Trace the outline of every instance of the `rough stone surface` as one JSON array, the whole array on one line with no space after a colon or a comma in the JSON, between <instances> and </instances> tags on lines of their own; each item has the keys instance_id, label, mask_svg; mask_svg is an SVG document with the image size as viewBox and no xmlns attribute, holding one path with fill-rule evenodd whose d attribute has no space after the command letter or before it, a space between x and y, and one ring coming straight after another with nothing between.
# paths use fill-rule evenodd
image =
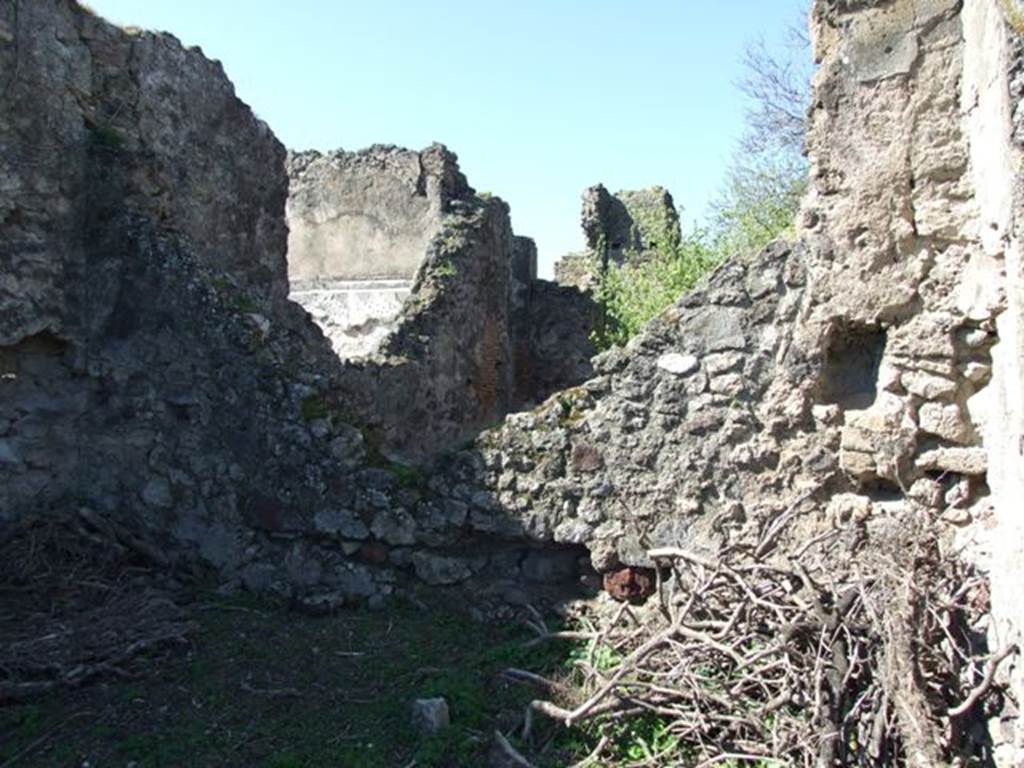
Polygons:
<instances>
[{"instance_id":1,"label":"rough stone surface","mask_svg":"<svg viewBox=\"0 0 1024 768\"><path fill-rule=\"evenodd\" d=\"M517 380L516 388L521 403L538 404L553 392L584 381L593 374L592 359L597 352L590 337L599 317L597 305L591 297L577 288L537 279L531 284L524 328L519 329L513 347L517 356L516 369Z\"/></svg>"},{"instance_id":2,"label":"rough stone surface","mask_svg":"<svg viewBox=\"0 0 1024 768\"><path fill-rule=\"evenodd\" d=\"M236 97L220 66L167 35L125 32L63 0L20 5L15 28L10 3L0 8L0 17L16 31L18 43L0 46L2 69L19 74L4 86L0 124L0 342L0 427L6 459L0 469L0 520L83 501L102 514L147 521L149 527L195 543L217 540L206 552L223 564L239 561L243 537L222 535L224 528L248 519L270 527L289 526L306 492L332 474L297 411L305 384L284 374L284 359L321 368L318 335L286 300L283 147ZM268 501L293 493L291 502Z\"/></svg>"},{"instance_id":3,"label":"rough stone surface","mask_svg":"<svg viewBox=\"0 0 1024 768\"><path fill-rule=\"evenodd\" d=\"M430 699L418 699L413 702L412 709L412 720L414 728L423 735L428 736L436 734L449 727L451 723L448 704L444 698L432 698Z\"/></svg>"},{"instance_id":4,"label":"rough stone surface","mask_svg":"<svg viewBox=\"0 0 1024 768\"><path fill-rule=\"evenodd\" d=\"M376 442L389 452L415 461L428 457L507 414L518 401L512 331L517 325L514 315L513 236L506 205L497 198L462 201L432 241L412 290L413 298L404 304L393 331L385 338L378 353L347 367L339 395L369 428Z\"/></svg>"},{"instance_id":5,"label":"rough stone surface","mask_svg":"<svg viewBox=\"0 0 1024 768\"><path fill-rule=\"evenodd\" d=\"M585 189L582 196L581 225L587 245L587 251L566 255L555 264L555 279L560 284L586 290L592 289L599 274L613 265L617 266L650 258L653 254L678 248L681 241L680 221L671 194L662 187L621 191L613 196L603 185L599 184Z\"/></svg>"},{"instance_id":6,"label":"rough stone surface","mask_svg":"<svg viewBox=\"0 0 1024 768\"><path fill-rule=\"evenodd\" d=\"M837 519L854 520L867 531L884 525L887 513L916 505L941 512L935 523L991 575L993 608L989 642L999 649L1020 638L1024 621L1018 588L1024 564L1019 508L1022 486L1021 264L1019 247L1021 98L1024 94L1021 43L1009 34L997 0L861 3L818 0L812 16L817 71L808 145L812 176L795 243L774 245L754 259L726 264L626 347L595 359L595 377L486 433L450 472L464 484L473 476L539 541L584 542L599 573L649 566L647 548L668 545L699 551L754 547L769 522L787 514L793 521L785 535L796 545ZM1009 766L1024 740L1012 712L997 740ZM1018 669L1006 673L1019 699L1024 691ZM594 192L592 209L607 208L606 196Z\"/></svg>"},{"instance_id":7,"label":"rough stone surface","mask_svg":"<svg viewBox=\"0 0 1024 768\"><path fill-rule=\"evenodd\" d=\"M499 198L476 195L460 171L456 156L439 144L419 152L379 145L360 152L302 153L289 156L289 270L293 297L309 311L340 357L353 360L344 370L338 398L360 419L382 451L409 461L422 461L526 403L536 403L555 390L581 381L593 372L588 362L594 351L588 338L595 312L590 298L536 278L536 246L531 239L513 235L508 208Z\"/></svg>"},{"instance_id":8,"label":"rough stone surface","mask_svg":"<svg viewBox=\"0 0 1024 768\"><path fill-rule=\"evenodd\" d=\"M439 234L452 201L469 199L474 193L459 170L455 156L439 144L418 152L390 146L375 146L360 152L335 151L325 155L312 150L287 156L290 187L287 207L288 235L288 268L292 298L302 304L320 325L341 357L363 356L376 350L392 329L433 239Z\"/></svg>"},{"instance_id":9,"label":"rough stone surface","mask_svg":"<svg viewBox=\"0 0 1024 768\"><path fill-rule=\"evenodd\" d=\"M513 235L507 205L496 197L455 200L433 240L395 324L375 354L353 362L344 369L338 394L385 452L406 461L425 461L527 403L538 402L555 390L577 383L593 372L588 359L594 351L588 337L595 315L593 301L579 292L535 279L535 253L532 242Z\"/></svg>"},{"instance_id":10,"label":"rough stone surface","mask_svg":"<svg viewBox=\"0 0 1024 768\"><path fill-rule=\"evenodd\" d=\"M563 331L579 351L590 314L582 293L535 284L531 246L512 234L507 207L498 199L452 195L428 244L394 327L373 356L343 365L307 314L285 300L284 157L282 147L236 98L219 67L166 35L127 34L62 0L0 8L0 71L17 72L0 97L0 529L26 516L66 514L116 521L152 541L157 561L207 566L230 584L285 595L321 608L381 600L398 589L403 573L438 585L575 581L581 554L627 598L642 585L651 546L682 546L700 553L756 547L781 519L773 545L795 547L826 531L851 531L848 553L886 524L895 509L924 508L949 541L991 574L990 646L1019 642L1024 630L1024 523L1018 505L1024 493L1024 275L1020 253L1024 54L995 0L816 1L812 21L817 70L808 144L811 177L795 240L723 265L630 343L593 360L558 347ZM1009 707L991 727L999 765L1018 765L1024 729ZM595 190L592 205L608 246L651 247L644 234L615 227L604 196ZM1024 700L1022 667L1008 663L999 675ZM386 150L408 178L426 178L399 150ZM434 459L434 466L415 470L401 456ZM459 451L451 444L498 420ZM534 398L536 409L506 415Z\"/></svg>"},{"instance_id":11,"label":"rough stone surface","mask_svg":"<svg viewBox=\"0 0 1024 768\"><path fill-rule=\"evenodd\" d=\"M586 189L583 194L582 225L588 248L597 255L602 264L620 264L629 258L642 258L644 254L663 248L673 248L679 245L681 237L679 219L671 194L661 186L638 190L625 190L613 195L601 184Z\"/></svg>"},{"instance_id":12,"label":"rough stone surface","mask_svg":"<svg viewBox=\"0 0 1024 768\"><path fill-rule=\"evenodd\" d=\"M799 348L793 337L793 321L806 298L805 263L815 254L806 247L778 246L749 264L733 263L720 268L705 285L659 319L628 350L614 350L596 358L596 377L578 388L559 393L534 412L512 417L477 442L479 456L465 457L452 468L455 482L474 475L488 484L502 508L519 515L530 536L567 545L585 541L599 572L614 566L650 566L646 548L682 544L713 549L731 537L753 534L734 521L736 505L764 505L765 488L778 488L780 510L789 497L838 473L837 463L819 450L809 407L815 383L816 351ZM723 351L739 353L738 369L719 363L711 374L704 361ZM745 291L753 275L774 288L755 301ZM784 448L777 435L790 438Z\"/></svg>"},{"instance_id":13,"label":"rough stone surface","mask_svg":"<svg viewBox=\"0 0 1024 768\"><path fill-rule=\"evenodd\" d=\"M0 6L0 22L17 38L0 45L0 68L5 73L0 121L0 270L0 344L9 346L44 333L63 338L73 333L87 278L101 266L90 262L86 229L101 229L100 211L133 211L161 222L173 221L178 231L192 243L192 251L199 264L230 273L239 283L274 301L282 300L287 292L284 246L287 231L280 214L287 192L286 180L274 170L284 161L284 150L268 128L238 100L219 63L207 59L196 49L186 49L171 35L142 32L129 34L63 0L18 3Z\"/></svg>"},{"instance_id":14,"label":"rough stone surface","mask_svg":"<svg viewBox=\"0 0 1024 768\"><path fill-rule=\"evenodd\" d=\"M0 416L0 537L24 518L71 515L114 524L140 537L156 563L217 572L226 587L283 594L314 610L382 599L395 590L399 569L445 585L479 577L521 579L525 555L538 549L482 495L442 484L431 488L416 470L383 457L373 416L386 407L397 422L417 406L410 394L426 390L436 411L409 418L407 432L437 450L485 418L497 419L518 400L508 335L513 315L559 318L559 299L532 304L535 254L526 240L512 237L504 203L477 199L445 214L444 237L432 237L418 307L406 306L407 331L392 338L389 358L364 367L342 364L303 309L287 300L284 149L235 96L219 65L165 35L123 32L67 1L21 3L16 28L10 5L0 5L0 17L18 44L0 43L3 72L19 72L0 94ZM486 555L467 521L471 514L508 536L509 549ZM571 366L540 381L550 388L582 374ZM450 256L461 273L427 273ZM543 367L527 344L523 364ZM449 390L445 379L425 380L439 373L460 377ZM484 288L493 300L473 309ZM345 399L363 376L365 388ZM474 401L464 395L471 376Z\"/></svg>"},{"instance_id":15,"label":"rough stone surface","mask_svg":"<svg viewBox=\"0 0 1024 768\"><path fill-rule=\"evenodd\" d=\"M861 323L889 325L887 356L901 375L894 389L921 418L915 467L943 479L945 503L959 507L982 503L991 492L995 516L976 515L985 522L958 534L991 578L993 619L989 640L996 648L1020 641L1024 618L1019 586L1024 570L1024 529L1018 503L1024 490L1022 385L1024 353L1022 338L1021 187L1022 52L1020 38L1009 30L999 1L960 2L894 2L847 11L840 3L820 2L815 5L815 50L822 62L816 79L817 103L812 115L812 189L805 203L804 222L830 236L837 249L834 267L822 271L822 290L828 310ZM1000 729L999 742L1009 733L1010 752L1000 749L1000 764L1017 764L1012 750L1024 747L1024 731L1016 719ZM1019 701L1024 693L1024 681L1018 664L1009 674Z\"/></svg>"},{"instance_id":16,"label":"rough stone surface","mask_svg":"<svg viewBox=\"0 0 1024 768\"><path fill-rule=\"evenodd\" d=\"M679 376L685 376L698 370L700 366L699 360L693 355L686 355L674 352L669 352L660 356L656 362L658 368Z\"/></svg>"},{"instance_id":17,"label":"rough stone surface","mask_svg":"<svg viewBox=\"0 0 1024 768\"><path fill-rule=\"evenodd\" d=\"M442 218L453 200L469 198L474 193L459 169L454 155L437 143L420 152L380 144L360 152L334 151L325 155L313 150L289 155L287 164L290 181L287 215L289 230L289 278L294 281L317 279L341 279L352 280L384 278L413 280L431 241L441 229Z\"/></svg>"}]
</instances>

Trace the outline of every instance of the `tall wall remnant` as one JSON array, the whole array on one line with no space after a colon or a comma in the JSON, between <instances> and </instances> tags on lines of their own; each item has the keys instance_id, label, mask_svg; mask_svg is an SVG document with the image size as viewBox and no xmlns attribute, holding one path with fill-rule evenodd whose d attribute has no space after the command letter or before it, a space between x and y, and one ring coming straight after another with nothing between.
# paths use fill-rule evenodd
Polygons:
<instances>
[{"instance_id":1,"label":"tall wall remnant","mask_svg":"<svg viewBox=\"0 0 1024 768\"><path fill-rule=\"evenodd\" d=\"M537 279L535 243L513 234L507 205L495 197L476 195L459 169L456 156L439 144L418 152L380 145L360 152L302 153L289 157L290 193L288 202L290 295L311 313L341 358L348 360L341 382L342 396L385 451L412 460L424 460L507 414L590 375L592 302L572 290L559 290Z\"/></svg>"},{"instance_id":2,"label":"tall wall remnant","mask_svg":"<svg viewBox=\"0 0 1024 768\"><path fill-rule=\"evenodd\" d=\"M444 216L450 212L452 201L469 199L474 193L459 170L455 156L438 144L419 152L381 145L361 152L336 151L325 155L312 151L288 155L290 189L287 207L288 237L288 267L292 298L309 311L344 359L374 352L394 325L432 240L441 232Z\"/></svg>"},{"instance_id":3,"label":"tall wall remnant","mask_svg":"<svg viewBox=\"0 0 1024 768\"><path fill-rule=\"evenodd\" d=\"M613 195L600 183L584 190L582 197L581 225L586 241L586 249L583 253L568 254L555 264L555 280L562 285L591 288L600 272L612 265L618 266L651 258L655 253L672 251L681 244L680 220L671 193L659 186L636 190L624 190Z\"/></svg>"},{"instance_id":4,"label":"tall wall remnant","mask_svg":"<svg viewBox=\"0 0 1024 768\"><path fill-rule=\"evenodd\" d=\"M0 113L0 380L0 527L34 514L59 519L86 509L98 518L152 533L168 553L194 550L219 568L238 568L243 558L243 521L264 517L295 520L315 509L299 511L319 483L345 486L343 466L358 459L357 445L327 460L303 429L298 405L318 376L330 375L332 357L300 310L287 301L284 148L236 95L221 66L166 34L122 31L68 0L0 5L0 23L12 33L0 43L0 67L7 74Z\"/></svg>"},{"instance_id":5,"label":"tall wall remnant","mask_svg":"<svg viewBox=\"0 0 1024 768\"><path fill-rule=\"evenodd\" d=\"M644 254L661 249L670 249L678 246L681 240L679 218L671 194L659 186L638 190L624 190L612 195L599 183L583 192L582 224L588 248L598 253L603 263L621 264L629 257L642 258Z\"/></svg>"},{"instance_id":6,"label":"tall wall remnant","mask_svg":"<svg viewBox=\"0 0 1024 768\"><path fill-rule=\"evenodd\" d=\"M1007 34L1007 23L994 3L966 4L963 12L965 47L961 103L966 113L965 130L971 146L970 178L976 191L980 245L972 275L963 288L961 302L984 323L993 324L996 342L991 348L991 378L986 394L967 402L969 410L975 415L988 457L988 483L993 495L994 520L980 521L987 530L988 560L992 589L993 632L998 643L1024 645L1024 598L1019 587L1024 580L1024 515L1020 504L1024 494L1024 42L1020 19L1024 7L1016 0L1008 0L1004 8L1015 12L1013 33ZM1015 664L1011 678L1018 705L1024 698L1024 663ZM1024 752L1024 723L1019 718L1002 724L1010 731L1018 749Z\"/></svg>"},{"instance_id":7,"label":"tall wall remnant","mask_svg":"<svg viewBox=\"0 0 1024 768\"><path fill-rule=\"evenodd\" d=\"M987 638L993 653L1022 641L1024 613L1019 586L1024 575L1022 372L1020 231L1022 191L1022 41L1007 23L1001 0L895 0L869 4L816 0L812 22L817 71L808 140L811 176L795 243L777 243L753 259L729 261L628 346L595 359L595 377L528 414L515 415L477 442L478 456L464 459L505 510L513 510L537 539L586 545L596 570L652 565L646 550L663 545L701 552L756 551L762 534L774 527L773 546L798 552L819 537L836 542L833 555L854 567L864 543L897 541L907 515L965 553L990 575L992 607ZM1017 765L1024 745L1024 726L1009 706L991 730L999 765ZM1017 701L1024 701L1024 665L1013 660L999 671Z\"/></svg>"},{"instance_id":8,"label":"tall wall remnant","mask_svg":"<svg viewBox=\"0 0 1024 768\"><path fill-rule=\"evenodd\" d=\"M1024 608L1019 587L1024 574L1024 524L1019 505L1024 488L1024 412L1021 407L1024 372L1021 293L1022 157L1022 30L1010 24L1021 4L999 0L923 2L919 0L850 8L839 2L817 2L814 15L814 45L819 64L811 129L811 186L803 211L804 232L829 237L836 250L835 262L820 267L821 315L828 313L854 324L886 329L887 342L877 376L878 395L871 407L847 415L840 442L840 460L847 472L906 488L909 496L933 504L937 520L988 573L991 589L990 644L995 652L1024 639ZM1018 765L1024 742L1024 724L1009 708L993 730L998 764ZM1024 665L1017 661L1003 669L1018 702L1024 701Z\"/></svg>"},{"instance_id":9,"label":"tall wall remnant","mask_svg":"<svg viewBox=\"0 0 1024 768\"><path fill-rule=\"evenodd\" d=\"M97 18L72 11L66 1L46 0L0 7L10 38L0 43L0 61L6 74L0 157L4 180L0 201L1 263L9 279L0 282L0 344L10 344L39 333L68 334L75 318L88 244L83 228L101 224L90 219L90 208L115 207L142 212L158 221L173 222L196 246L196 256L207 266L231 271L239 282L278 302L287 294L284 252L286 229L278 213L288 191L280 176L266 171L283 163L284 151L265 124L255 119L237 97L220 64L182 47L170 34L127 34ZM117 155L130 162L120 186L98 171L102 159ZM246 145L247 151L226 162L235 145ZM51 34L41 38L20 32L44 28ZM232 141L208 141L234 130Z\"/></svg>"}]
</instances>

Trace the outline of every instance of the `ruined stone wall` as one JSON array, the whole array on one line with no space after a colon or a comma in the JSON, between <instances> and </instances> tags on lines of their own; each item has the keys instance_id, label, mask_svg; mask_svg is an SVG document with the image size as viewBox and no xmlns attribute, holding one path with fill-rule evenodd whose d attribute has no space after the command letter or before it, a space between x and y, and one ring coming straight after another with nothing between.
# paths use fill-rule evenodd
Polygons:
<instances>
[{"instance_id":1,"label":"ruined stone wall","mask_svg":"<svg viewBox=\"0 0 1024 768\"><path fill-rule=\"evenodd\" d=\"M359 446L329 453L330 430L313 437L301 413L303 400L334 359L305 315L286 300L284 206L287 187L283 147L236 97L220 66L167 35L121 31L67 0L0 6L0 55L6 75L0 113L0 372L0 533L31 515L58 518L84 513L154 537L154 552L198 558L218 568L237 569L245 557L244 531L263 519L300 519L315 512L327 484L342 488Z\"/></svg>"},{"instance_id":2,"label":"ruined stone wall","mask_svg":"<svg viewBox=\"0 0 1024 768\"><path fill-rule=\"evenodd\" d=\"M603 264L613 263L621 264L631 255L636 259L650 251L678 246L680 241L679 219L671 195L662 187L637 190L623 190L612 196L601 184L586 189L583 194L582 225L589 250L598 254Z\"/></svg>"},{"instance_id":3,"label":"ruined stone wall","mask_svg":"<svg viewBox=\"0 0 1024 768\"><path fill-rule=\"evenodd\" d=\"M393 331L384 341L378 354L349 365L343 383L344 399L352 404L362 421L367 424L382 449L411 461L423 461L511 411L515 396L511 332L513 325L513 237L506 204L495 199L460 201L433 242Z\"/></svg>"},{"instance_id":4,"label":"ruined stone wall","mask_svg":"<svg viewBox=\"0 0 1024 768\"><path fill-rule=\"evenodd\" d=\"M284 162L284 148L236 97L219 64L183 47L170 35L124 32L65 0L0 7L0 21L7 33L0 42L0 65L5 73L0 114L0 351L0 517L13 517L26 503L41 506L88 489L109 498L133 467L144 466L157 441L144 401L157 410L156 421L200 418L190 394L196 374L171 332L179 323L198 333L182 306L189 305L202 317L194 292L178 301L174 291L155 288L175 279L179 290L189 289L185 274L198 270L225 275L263 321L286 309L283 208L287 186L283 174L272 172ZM228 354L237 330L226 327L221 335ZM175 232L175 246L159 232L170 226ZM187 267L172 254L187 247Z\"/></svg>"},{"instance_id":5,"label":"ruined stone wall","mask_svg":"<svg viewBox=\"0 0 1024 768\"><path fill-rule=\"evenodd\" d=\"M477 197L460 172L455 154L438 144L420 152L377 146L358 153L302 153L290 157L289 257L292 297L308 310L347 364L341 387L352 414L365 425L382 451L419 463L528 403L538 402L555 389L577 383L590 373L588 299L537 280L536 247L531 239L513 235L508 207L496 197Z\"/></svg>"},{"instance_id":6,"label":"ruined stone wall","mask_svg":"<svg viewBox=\"0 0 1024 768\"><path fill-rule=\"evenodd\" d=\"M800 551L814 541L836 541L836 555L856 564L859 548L900 534L892 526L910 511L990 574L993 619L987 628L993 652L1017 641L1024 619L1020 606L1021 377L1019 220L1019 39L1008 29L998 0L901 0L861 3L818 0L811 18L817 71L808 142L811 177L794 244L776 244L754 259L728 262L626 347L596 358L595 377L483 436L458 472L476 465L479 481L539 540L586 545L597 571L651 564L645 552L653 546L682 546L698 552L755 551L767 537L782 550ZM1013 706L992 731L1001 764L1014 765L1023 740ZM1003 666L1018 700L1024 695L1017 662Z\"/></svg>"},{"instance_id":7,"label":"ruined stone wall","mask_svg":"<svg viewBox=\"0 0 1024 768\"><path fill-rule=\"evenodd\" d=\"M300 303L316 320L342 358L357 357L376 351L385 337L391 332L433 238L440 232L451 200L471 198L473 191L459 171L455 156L442 146L435 145L419 153L390 146L376 146L360 152L335 151L325 155L313 151L288 155L290 189L287 207L288 235L288 268L292 299Z\"/></svg>"},{"instance_id":8,"label":"ruined stone wall","mask_svg":"<svg viewBox=\"0 0 1024 768\"><path fill-rule=\"evenodd\" d=\"M241 283L280 301L287 292L283 247L287 231L278 213L288 192L281 176L266 171L282 164L285 150L237 98L219 63L207 59L194 49L185 49L170 35L124 32L87 13L77 12L68 0L45 0L0 6L0 23L7 32L0 41L0 68L3 72L3 114L0 120L0 225L3 229L0 263L8 277L0 286L0 343L10 344L42 332L64 335L73 323L83 261L80 228L89 224L93 200L109 192L95 175L98 157L132 158L131 181L117 192L121 209L141 211L159 221L172 221L193 243L202 263L232 272ZM234 153L239 144L249 147L244 156Z\"/></svg>"},{"instance_id":9,"label":"ruined stone wall","mask_svg":"<svg viewBox=\"0 0 1024 768\"><path fill-rule=\"evenodd\" d=\"M523 402L535 405L546 399L550 394L585 381L593 375L592 359L597 352L591 336L598 323L599 310L591 295L574 287L537 279L531 285L524 326L516 337L517 348L522 350L523 361L517 364L517 390Z\"/></svg>"},{"instance_id":10,"label":"ruined stone wall","mask_svg":"<svg viewBox=\"0 0 1024 768\"><path fill-rule=\"evenodd\" d=\"M979 462L981 437L969 413L969 403L989 382L994 329L991 319L999 308L1000 285L991 279L992 256L984 251L971 171L971 150L959 112L963 69L962 20L957 2L940 3L901 3L843 13L827 4L818 7L815 46L821 62L811 128L811 190L803 210L805 231L827 234L836 249L836 263L819 267L821 287L815 313L821 324L841 322L859 333L874 333L880 341L875 399L845 416L842 457L844 468L865 483L875 479L907 484L923 471L966 473L983 483L984 461Z\"/></svg>"},{"instance_id":11,"label":"ruined stone wall","mask_svg":"<svg viewBox=\"0 0 1024 768\"><path fill-rule=\"evenodd\" d=\"M1019 29L1009 35L998 3L978 3L964 7L964 77L961 97L971 154L971 171L979 214L981 248L990 261L977 279L988 284L984 294L997 287L994 316L997 342L991 349L992 377L986 394L971 406L972 415L978 423L988 455L988 483L993 495L994 520L982 521L982 537L989 545L988 567L992 586L993 645L1024 644L1024 602L1019 585L1024 581L1024 519L1019 501L1024 497L1024 267L1021 256L1021 227L1024 220L1024 168L1021 157L1024 146L1024 48ZM1004 717L997 734L1020 749L1024 743L1024 723ZM1024 699L1024 665L1016 663L1009 674L1018 702ZM1003 759L1008 765L1015 756L1007 747ZM1019 8L1019 3L1003 6Z\"/></svg>"},{"instance_id":12,"label":"ruined stone wall","mask_svg":"<svg viewBox=\"0 0 1024 768\"><path fill-rule=\"evenodd\" d=\"M812 192L805 204L805 225L833 237L842 260L825 275L826 309L859 323L886 329L887 340L877 382L883 393L867 411L848 417L843 436L844 467L909 486L911 496L933 500L940 520L955 526L958 541L989 573L992 591L991 643L999 649L1020 641L1024 615L1019 593L1022 565L1020 498L1024 468L1021 401L1022 380L1020 223L1020 37L1005 23L1004 4L991 0L963 3L903 3L842 13L830 4L818 5L816 50L822 58L812 144ZM995 733L996 740L1024 744L1020 722L1010 717ZM1019 701L1024 692L1019 663L1009 669ZM1011 765L1012 749L1006 745L1002 757Z\"/></svg>"},{"instance_id":13,"label":"ruined stone wall","mask_svg":"<svg viewBox=\"0 0 1024 768\"><path fill-rule=\"evenodd\" d=\"M535 243L527 238L517 238L517 265L513 270L516 287L516 321L512 336L517 399L521 406L536 406L554 392L579 383L592 376L591 358L597 353L590 336L598 321L598 307L592 296L576 287L537 279L537 256Z\"/></svg>"},{"instance_id":14,"label":"ruined stone wall","mask_svg":"<svg viewBox=\"0 0 1024 768\"><path fill-rule=\"evenodd\" d=\"M649 259L655 253L672 251L681 244L681 234L679 217L671 193L659 186L637 190L623 190L613 195L601 183L583 190L582 199L581 224L587 247L587 251L565 255L555 265L555 279L559 284L587 290L592 288L599 274L610 266Z\"/></svg>"},{"instance_id":15,"label":"ruined stone wall","mask_svg":"<svg viewBox=\"0 0 1024 768\"><path fill-rule=\"evenodd\" d=\"M756 534L754 518L779 512L808 487L815 472L825 479L837 468L817 444L806 395L813 367L805 351L795 346L793 328L806 294L806 248L778 247L749 264L735 263L721 267L704 286L657 320L629 348L612 350L595 359L595 376L578 387L558 393L533 412L510 416L502 426L478 439L474 455L463 455L453 471L467 472L467 465L483 466L479 479L494 492L498 503L539 540L587 546L595 569L604 573L624 565L649 566L647 547L686 544L712 551L734 538Z\"/></svg>"},{"instance_id":16,"label":"ruined stone wall","mask_svg":"<svg viewBox=\"0 0 1024 768\"><path fill-rule=\"evenodd\" d=\"M406 307L407 332L391 339L390 358L376 370L400 373L347 399L342 396L358 368L343 366L302 308L285 300L284 149L233 93L219 66L167 36L120 31L67 0L47 2L0 6L0 57L11 78L0 85L0 303L0 541L30 524L81 526L113 548L130 548L147 566L183 577L213 572L225 586L276 592L320 607L379 600L394 590L403 570L440 585L477 575L483 582L572 580L579 553L569 547L547 552L516 529L506 528L499 548L494 503L477 489L439 484L381 454L371 425L357 419L360 403L382 408L442 445L445 417L463 426L502 415L512 392L508 308L526 309L529 292L516 279L533 279L530 248L512 237L505 205L496 200L465 203L428 250L429 267L420 271L422 305ZM480 508L494 516L485 535L469 529ZM413 410L425 391L435 398L436 412ZM460 377L449 387L437 373Z\"/></svg>"},{"instance_id":17,"label":"ruined stone wall","mask_svg":"<svg viewBox=\"0 0 1024 768\"><path fill-rule=\"evenodd\" d=\"M1020 232L1021 48L995 0L895 0L869 3L817 0L813 20L817 73L809 139L811 177L796 240L723 265L627 346L597 357L591 378L501 422L459 451L452 444L532 398L588 372L585 356L564 354L566 339L584 331L587 309L578 292L535 283L532 248L512 234L507 207L500 200L453 196L428 244L396 326L375 356L341 365L307 315L286 301L283 149L233 94L219 67L166 36L124 33L66 3L49 0L0 9L2 71L18 73L0 94L0 235L0 529L25 514L95 514L151 532L169 557L183 553L217 568L225 582L331 603L380 598L406 570L431 583L572 578L584 547L597 571L650 564L647 548L670 544L708 553L830 541L854 564L861 546L889 535L902 510L914 510L991 574L991 646L1002 647L1021 632L1022 335ZM1007 766L1024 738L1009 708L992 730ZM427 475L401 463L402 456L436 459L439 471ZM1019 663L1004 666L1019 700L1024 691Z\"/></svg>"}]
</instances>

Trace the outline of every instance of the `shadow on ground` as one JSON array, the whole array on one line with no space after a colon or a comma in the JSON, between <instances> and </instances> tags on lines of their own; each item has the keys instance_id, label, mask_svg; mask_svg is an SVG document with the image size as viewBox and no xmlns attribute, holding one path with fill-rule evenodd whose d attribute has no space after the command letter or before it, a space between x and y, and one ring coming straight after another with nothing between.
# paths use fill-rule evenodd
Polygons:
<instances>
[{"instance_id":1,"label":"shadow on ground","mask_svg":"<svg viewBox=\"0 0 1024 768\"><path fill-rule=\"evenodd\" d=\"M522 722L524 710L536 691L501 675L509 667L524 667L555 678L565 674L573 648L561 640L528 645L536 635L514 617L487 615L457 595L432 590L395 601L388 610L350 609L319 617L296 612L284 605L247 597L224 599L211 594L195 594L183 608L195 624L187 639L150 656L142 657L87 686L54 692L0 708L0 766L134 766L141 768L164 766L347 766L371 768L495 765L494 729L511 734ZM450 704L452 727L430 738L416 733L409 714L415 698L443 696ZM557 738L541 736L548 744L537 765L559 766L571 763L574 743L567 732Z\"/></svg>"}]
</instances>

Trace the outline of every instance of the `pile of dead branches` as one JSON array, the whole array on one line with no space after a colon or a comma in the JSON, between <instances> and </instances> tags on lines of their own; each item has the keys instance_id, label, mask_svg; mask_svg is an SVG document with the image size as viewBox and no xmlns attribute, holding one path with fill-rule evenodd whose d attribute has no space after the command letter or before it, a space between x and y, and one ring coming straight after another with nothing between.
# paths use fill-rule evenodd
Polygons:
<instances>
[{"instance_id":1,"label":"pile of dead branches","mask_svg":"<svg viewBox=\"0 0 1024 768\"><path fill-rule=\"evenodd\" d=\"M101 676L133 676L132 660L160 646L182 641L192 625L165 591L154 587L153 567L167 565L158 548L130 528L83 508L67 514L40 516L26 520L0 539L0 694L0 704L27 699L58 687L80 685Z\"/></svg>"},{"instance_id":2,"label":"pile of dead branches","mask_svg":"<svg viewBox=\"0 0 1024 768\"><path fill-rule=\"evenodd\" d=\"M1017 649L986 650L987 584L956 557L942 552L925 527L902 525L898 534L849 560L823 546L817 554L781 563L731 552L712 558L681 549L655 549L648 554L661 566L657 602L640 609L623 604L610 620L583 622L585 631L574 635L589 638L586 657L578 661L581 695L571 704L535 700L532 709L570 725L586 724L603 734L589 764L597 762L631 718L654 717L664 726L659 739L634 766L738 764L824 766L946 765L957 759L989 761L984 709L1002 694L994 682L997 665Z\"/></svg>"}]
</instances>

